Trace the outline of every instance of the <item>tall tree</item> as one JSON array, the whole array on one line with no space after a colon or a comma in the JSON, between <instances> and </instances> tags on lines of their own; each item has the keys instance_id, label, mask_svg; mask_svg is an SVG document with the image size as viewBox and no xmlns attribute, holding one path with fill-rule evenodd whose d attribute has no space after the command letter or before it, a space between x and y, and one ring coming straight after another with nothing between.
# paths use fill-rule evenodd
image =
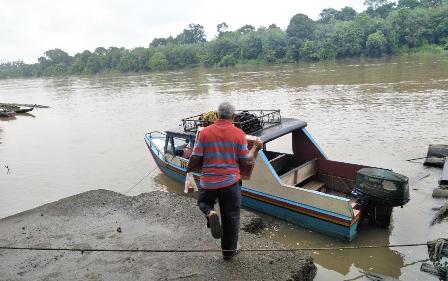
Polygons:
<instances>
[{"instance_id":1,"label":"tall tree","mask_svg":"<svg viewBox=\"0 0 448 281\"><path fill-rule=\"evenodd\" d=\"M399 0L397 6L400 8L405 7L403 8L408 8L413 9L419 6L421 6L421 4L419 0Z\"/></svg>"},{"instance_id":2,"label":"tall tree","mask_svg":"<svg viewBox=\"0 0 448 281\"><path fill-rule=\"evenodd\" d=\"M364 5L370 8L375 9L379 8L379 7L384 5L388 3L390 1L386 0L365 0Z\"/></svg>"},{"instance_id":3,"label":"tall tree","mask_svg":"<svg viewBox=\"0 0 448 281\"><path fill-rule=\"evenodd\" d=\"M332 8L325 8L327 9L323 9L320 14L320 20L325 23L327 23L332 19L333 19L338 12L336 9Z\"/></svg>"},{"instance_id":4,"label":"tall tree","mask_svg":"<svg viewBox=\"0 0 448 281\"><path fill-rule=\"evenodd\" d=\"M227 31L228 27L228 25L224 22L217 25L217 31L219 35L220 35L225 32Z\"/></svg>"},{"instance_id":5,"label":"tall tree","mask_svg":"<svg viewBox=\"0 0 448 281\"><path fill-rule=\"evenodd\" d=\"M335 14L335 18L338 20L346 21L350 21L354 19L357 15L357 11L350 7L348 7L347 6L343 8Z\"/></svg>"},{"instance_id":6,"label":"tall tree","mask_svg":"<svg viewBox=\"0 0 448 281\"><path fill-rule=\"evenodd\" d=\"M255 31L255 27L251 25L247 25L249 24L245 25L241 27L236 31L243 34L245 34L250 33Z\"/></svg>"},{"instance_id":7,"label":"tall tree","mask_svg":"<svg viewBox=\"0 0 448 281\"><path fill-rule=\"evenodd\" d=\"M176 41L182 44L183 44L203 43L207 41L206 40L204 28L202 25L192 23L190 24L189 24L187 28L183 30L183 32L176 37Z\"/></svg>"},{"instance_id":8,"label":"tall tree","mask_svg":"<svg viewBox=\"0 0 448 281\"><path fill-rule=\"evenodd\" d=\"M306 39L312 39L313 37L313 33L315 29L315 25L314 21L307 16L303 14L295 14L291 19L286 31L289 37L295 37L299 39L305 40Z\"/></svg>"},{"instance_id":9,"label":"tall tree","mask_svg":"<svg viewBox=\"0 0 448 281\"><path fill-rule=\"evenodd\" d=\"M60 49L56 48L56 49L49 50L44 53L48 60L51 64L62 64L66 66L70 64L71 58L66 52Z\"/></svg>"}]
</instances>

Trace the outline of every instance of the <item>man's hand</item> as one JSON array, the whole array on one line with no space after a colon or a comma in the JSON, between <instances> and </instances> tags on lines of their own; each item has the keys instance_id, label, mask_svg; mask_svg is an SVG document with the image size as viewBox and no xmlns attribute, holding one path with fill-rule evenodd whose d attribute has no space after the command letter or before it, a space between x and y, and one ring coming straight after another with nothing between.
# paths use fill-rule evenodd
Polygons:
<instances>
[{"instance_id":1,"label":"man's hand","mask_svg":"<svg viewBox=\"0 0 448 281\"><path fill-rule=\"evenodd\" d=\"M255 159L254 161L255 154L258 149L262 148L263 144L262 140L259 138L257 138L253 143L253 144L248 154L248 158L243 158L239 160L240 168L240 169L245 170L249 169L250 167L254 165Z\"/></svg>"},{"instance_id":2,"label":"man's hand","mask_svg":"<svg viewBox=\"0 0 448 281\"><path fill-rule=\"evenodd\" d=\"M202 171L202 165L203 157L192 155L194 156L191 156L188 163L187 172L194 172L201 173Z\"/></svg>"},{"instance_id":3,"label":"man's hand","mask_svg":"<svg viewBox=\"0 0 448 281\"><path fill-rule=\"evenodd\" d=\"M262 142L261 138L258 137L254 143L254 146L257 146L258 148L262 148L263 144L263 140Z\"/></svg>"}]
</instances>

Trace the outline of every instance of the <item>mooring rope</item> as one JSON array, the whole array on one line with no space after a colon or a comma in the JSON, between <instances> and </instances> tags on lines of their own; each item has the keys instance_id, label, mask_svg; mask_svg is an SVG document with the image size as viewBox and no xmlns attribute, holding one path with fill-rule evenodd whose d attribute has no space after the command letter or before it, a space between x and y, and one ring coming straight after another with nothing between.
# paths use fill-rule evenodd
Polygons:
<instances>
[{"instance_id":1,"label":"mooring rope","mask_svg":"<svg viewBox=\"0 0 448 281\"><path fill-rule=\"evenodd\" d=\"M426 159L430 157L427 156L423 157L415 158L404 160L407 161L411 162L412 161Z\"/></svg>"},{"instance_id":2,"label":"mooring rope","mask_svg":"<svg viewBox=\"0 0 448 281\"><path fill-rule=\"evenodd\" d=\"M157 166L155 167L151 170L136 183L127 191L124 194L126 195L131 191L137 186L145 179L151 174L159 167Z\"/></svg>"},{"instance_id":3,"label":"mooring rope","mask_svg":"<svg viewBox=\"0 0 448 281\"><path fill-rule=\"evenodd\" d=\"M134 249L118 249L96 248L76 248L54 247L26 247L4 246L0 246L0 250L20 250L43 251L60 251L89 252L112 252L155 253L200 253L225 252L227 251L232 252L235 250L207 249L142 249L138 248ZM377 248L388 248L407 247L428 246L428 242L423 243L402 244L384 245L364 245L356 246L334 247L315 247L297 248L275 249L256 248L256 249L240 249L237 251L246 252L284 252L307 251L323 251L346 250L372 249Z\"/></svg>"}]
</instances>

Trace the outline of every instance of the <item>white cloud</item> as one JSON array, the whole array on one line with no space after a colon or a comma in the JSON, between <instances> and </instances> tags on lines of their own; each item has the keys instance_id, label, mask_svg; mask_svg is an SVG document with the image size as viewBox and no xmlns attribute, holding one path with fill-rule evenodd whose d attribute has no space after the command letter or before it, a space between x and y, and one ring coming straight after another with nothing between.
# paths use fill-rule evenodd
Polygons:
<instances>
[{"instance_id":1,"label":"white cloud","mask_svg":"<svg viewBox=\"0 0 448 281\"><path fill-rule=\"evenodd\" d=\"M5 61L21 59L28 63L35 62L47 49L60 48L72 55L87 49L92 50L99 46L107 47L112 46L132 48L139 46L146 46L156 37L165 37L179 34L190 23L196 23L204 26L209 40L216 34L216 25L222 22L226 22L232 31L246 24L250 24L256 27L269 25L273 23L285 29L291 17L298 13L306 14L316 20L322 9L332 7L338 9L348 5L359 11L363 9L363 0L347 0L333 1L327 0L301 1L281 0L277 1L233 0L222 1L188 0L183 1L179 0L130 0L126 1L110 0L79 0L75 1L37 0L30 1L22 0L0 0L0 61Z\"/></svg>"}]
</instances>

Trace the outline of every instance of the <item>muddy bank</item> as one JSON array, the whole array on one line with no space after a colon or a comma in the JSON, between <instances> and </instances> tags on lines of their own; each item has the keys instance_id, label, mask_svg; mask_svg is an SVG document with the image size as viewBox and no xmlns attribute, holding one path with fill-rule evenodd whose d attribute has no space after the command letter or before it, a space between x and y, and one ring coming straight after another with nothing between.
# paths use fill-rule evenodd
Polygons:
<instances>
[{"instance_id":1,"label":"muddy bank","mask_svg":"<svg viewBox=\"0 0 448 281\"><path fill-rule=\"evenodd\" d=\"M151 192L132 197L105 190L94 190L70 197L33 209L0 220L0 245L17 246L99 248L196 249L219 249L219 240L212 239L194 199L163 192ZM2 280L245 280L311 280L315 276L316 270L311 257L305 253L271 252L243 252L229 262L223 261L221 253L143 253L63 252L0 250L0 275ZM277 248L281 245L245 231L241 231L241 244L243 248ZM257 216L249 212L242 211L242 228L255 232L254 219L258 220ZM122 232L116 231L119 226Z\"/></svg>"}]
</instances>

